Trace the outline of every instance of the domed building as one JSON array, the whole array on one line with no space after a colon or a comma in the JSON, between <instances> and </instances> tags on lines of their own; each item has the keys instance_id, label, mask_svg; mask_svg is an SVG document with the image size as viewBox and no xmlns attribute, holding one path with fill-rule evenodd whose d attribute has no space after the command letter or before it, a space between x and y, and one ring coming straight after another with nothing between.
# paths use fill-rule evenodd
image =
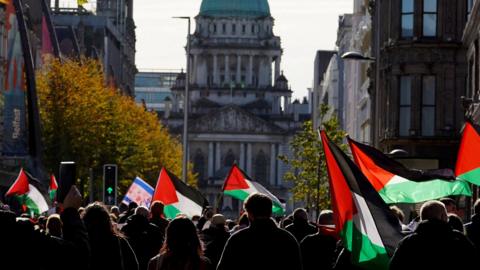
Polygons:
<instances>
[{"instance_id":1,"label":"domed building","mask_svg":"<svg viewBox=\"0 0 480 270\"><path fill-rule=\"evenodd\" d=\"M288 81L281 71L282 50L280 37L274 35L274 22L267 0L203 0L199 14L195 17L196 25L195 31L190 37L191 44L190 55L191 66L190 73L189 134L189 156L199 177L199 185L212 204L216 203L224 179L233 163L237 163L250 176L286 202L289 197L288 190L282 178L287 168L277 159L278 155L289 154L289 142L302 123L309 115L296 112L291 103L292 92L288 85ZM185 76L181 74L172 90L174 100L173 113L166 121L169 127L180 134L183 128L183 98L185 83ZM223 198L223 211L235 215L241 209L241 205L235 200Z\"/></svg>"}]
</instances>

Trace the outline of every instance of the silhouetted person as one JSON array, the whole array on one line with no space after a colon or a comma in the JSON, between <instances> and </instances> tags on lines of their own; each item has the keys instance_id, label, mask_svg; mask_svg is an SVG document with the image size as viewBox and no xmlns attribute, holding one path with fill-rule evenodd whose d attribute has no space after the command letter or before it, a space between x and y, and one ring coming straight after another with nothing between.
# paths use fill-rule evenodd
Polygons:
<instances>
[{"instance_id":1,"label":"silhouetted person","mask_svg":"<svg viewBox=\"0 0 480 270\"><path fill-rule=\"evenodd\" d=\"M325 210L320 213L318 219L319 231L315 234L307 236L302 240L300 245L301 249L303 265L304 270L323 269L327 270L332 268L335 261L335 251L337 247L337 240L334 234L334 229L333 212L330 210Z\"/></svg>"},{"instance_id":2,"label":"silhouetted person","mask_svg":"<svg viewBox=\"0 0 480 270\"><path fill-rule=\"evenodd\" d=\"M62 223L60 217L61 216L57 214L53 214L48 217L46 224L46 232L50 235L61 238L62 236Z\"/></svg>"},{"instance_id":3,"label":"silhouetted person","mask_svg":"<svg viewBox=\"0 0 480 270\"><path fill-rule=\"evenodd\" d=\"M178 217L171 221L166 230L166 240L160 252L160 254L151 259L148 266L148 270L197 270L212 269L209 260L202 255L201 242L197 234L197 231L192 221L184 217Z\"/></svg>"},{"instance_id":4,"label":"silhouetted person","mask_svg":"<svg viewBox=\"0 0 480 270\"><path fill-rule=\"evenodd\" d=\"M217 214L212 217L210 227L202 231L203 239L204 244L205 242L205 256L211 261L212 265L217 265L230 234L227 230L226 225L226 220L224 216L220 214Z\"/></svg>"},{"instance_id":5,"label":"silhouetted person","mask_svg":"<svg viewBox=\"0 0 480 270\"><path fill-rule=\"evenodd\" d=\"M287 269L291 270L302 269L299 246L294 237L286 231L277 227L275 223L271 218L272 210L272 201L268 196L258 193L254 193L247 198L244 204L250 223L248 227L233 234L228 240L217 268L219 270L272 269Z\"/></svg>"},{"instance_id":6,"label":"silhouetted person","mask_svg":"<svg viewBox=\"0 0 480 270\"><path fill-rule=\"evenodd\" d=\"M140 269L146 269L148 265L149 260L158 253L163 243L164 232L163 232L154 224L149 222L148 217L150 214L149 210L144 206L140 206L135 209L135 213L127 219L126 225L122 227L122 231L126 236L138 260Z\"/></svg>"},{"instance_id":7,"label":"silhouetted person","mask_svg":"<svg viewBox=\"0 0 480 270\"><path fill-rule=\"evenodd\" d=\"M464 228L462 219L457 215L455 214L450 213L449 215L448 213L448 219L447 223L451 226L451 228L458 231L462 233L464 233Z\"/></svg>"},{"instance_id":8,"label":"silhouetted person","mask_svg":"<svg viewBox=\"0 0 480 270\"><path fill-rule=\"evenodd\" d=\"M307 235L309 235L314 234L318 232L318 229L314 226L310 224L308 219L308 215L305 209L301 208L299 208L294 211L293 216L293 224L288 225L285 229L291 233L297 240L299 244Z\"/></svg>"},{"instance_id":9,"label":"silhouetted person","mask_svg":"<svg viewBox=\"0 0 480 270\"><path fill-rule=\"evenodd\" d=\"M452 229L447 222L447 212L444 204L438 201L428 201L422 206L420 212L420 217L421 221L414 233L405 237L399 244L390 262L390 269L394 270L400 269L471 269L472 265L475 265L474 248L472 244L462 233Z\"/></svg>"},{"instance_id":10,"label":"silhouetted person","mask_svg":"<svg viewBox=\"0 0 480 270\"><path fill-rule=\"evenodd\" d=\"M102 270L106 269L117 270L117 269L121 270L126 269L131 270L135 270L139 269L138 262L134 253L128 241L117 232L112 225L110 216L104 205L100 203L92 203L85 210L84 218L83 219L88 232L91 251L91 270Z\"/></svg>"},{"instance_id":11,"label":"silhouetted person","mask_svg":"<svg viewBox=\"0 0 480 270\"><path fill-rule=\"evenodd\" d=\"M167 227L169 223L163 216L164 214L164 204L159 201L155 201L151 204L150 209L150 217L149 221L157 226L160 230L162 234L162 244L165 237L165 232Z\"/></svg>"},{"instance_id":12,"label":"silhouetted person","mask_svg":"<svg viewBox=\"0 0 480 270\"><path fill-rule=\"evenodd\" d=\"M465 231L466 235L471 242L475 245L477 250L477 254L479 254L480 252L480 199L478 199L474 204L474 212L470 223L465 224Z\"/></svg>"},{"instance_id":13,"label":"silhouetted person","mask_svg":"<svg viewBox=\"0 0 480 270\"><path fill-rule=\"evenodd\" d=\"M135 210L138 206L138 204L134 202L130 202L128 206L128 208L124 213L120 214L119 218L118 219L118 223L121 224L125 223L130 216L133 215Z\"/></svg>"}]
</instances>

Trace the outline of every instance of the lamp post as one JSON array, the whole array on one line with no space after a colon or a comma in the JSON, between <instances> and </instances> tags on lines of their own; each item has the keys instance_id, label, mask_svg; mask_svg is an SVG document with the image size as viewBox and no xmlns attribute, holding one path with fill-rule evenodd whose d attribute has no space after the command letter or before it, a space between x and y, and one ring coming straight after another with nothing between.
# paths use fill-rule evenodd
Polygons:
<instances>
[{"instance_id":1,"label":"lamp post","mask_svg":"<svg viewBox=\"0 0 480 270\"><path fill-rule=\"evenodd\" d=\"M187 56L186 71L186 79L184 97L184 118L183 139L183 151L182 174L182 180L187 184L188 156L188 123L189 101L189 95L190 73L190 42L191 22L191 18L186 16L179 17L172 17L178 19L183 19L188 20L187 46L186 51Z\"/></svg>"}]
</instances>

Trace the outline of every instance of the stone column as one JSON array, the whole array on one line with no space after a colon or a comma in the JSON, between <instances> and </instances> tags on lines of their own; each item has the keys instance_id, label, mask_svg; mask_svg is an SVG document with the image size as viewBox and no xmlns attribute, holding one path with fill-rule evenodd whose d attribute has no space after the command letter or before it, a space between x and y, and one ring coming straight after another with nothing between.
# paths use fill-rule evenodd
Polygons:
<instances>
[{"instance_id":1,"label":"stone column","mask_svg":"<svg viewBox=\"0 0 480 270\"><path fill-rule=\"evenodd\" d=\"M193 56L193 64L191 69L192 71L191 75L192 75L190 79L192 84L193 84L197 83L197 79L198 63L198 56L199 55L195 54Z\"/></svg>"},{"instance_id":2,"label":"stone column","mask_svg":"<svg viewBox=\"0 0 480 270\"><path fill-rule=\"evenodd\" d=\"M221 147L220 142L217 142L215 146L215 166L214 173L221 168Z\"/></svg>"},{"instance_id":3,"label":"stone column","mask_svg":"<svg viewBox=\"0 0 480 270\"><path fill-rule=\"evenodd\" d=\"M213 84L215 85L219 85L218 66L218 62L217 64L218 59L217 54L214 54L213 57Z\"/></svg>"},{"instance_id":4,"label":"stone column","mask_svg":"<svg viewBox=\"0 0 480 270\"><path fill-rule=\"evenodd\" d=\"M242 56L241 55L237 55L237 62L236 79L236 83L240 83L241 81L241 60Z\"/></svg>"},{"instance_id":5,"label":"stone column","mask_svg":"<svg viewBox=\"0 0 480 270\"><path fill-rule=\"evenodd\" d=\"M273 76L272 67L273 57L269 56L266 57L267 65L267 85L272 85L272 74Z\"/></svg>"},{"instance_id":6,"label":"stone column","mask_svg":"<svg viewBox=\"0 0 480 270\"><path fill-rule=\"evenodd\" d=\"M223 83L229 83L231 79L230 76L230 72L229 67L230 69L229 62L229 56L227 53L225 56L225 82Z\"/></svg>"},{"instance_id":7,"label":"stone column","mask_svg":"<svg viewBox=\"0 0 480 270\"><path fill-rule=\"evenodd\" d=\"M280 75L280 71L281 57L279 54L275 60L275 75L274 80L276 80Z\"/></svg>"},{"instance_id":8,"label":"stone column","mask_svg":"<svg viewBox=\"0 0 480 270\"><path fill-rule=\"evenodd\" d=\"M276 153L276 144L272 143L271 145L270 156L270 185L275 186L276 184L276 158L277 160Z\"/></svg>"},{"instance_id":9,"label":"stone column","mask_svg":"<svg viewBox=\"0 0 480 270\"><path fill-rule=\"evenodd\" d=\"M277 163L277 170L276 185L278 186L282 185L283 181L282 167L282 163L281 161L277 159L276 161ZM282 145L280 144L278 144L278 156L283 155Z\"/></svg>"},{"instance_id":10,"label":"stone column","mask_svg":"<svg viewBox=\"0 0 480 270\"><path fill-rule=\"evenodd\" d=\"M249 143L247 145L247 155L246 166L247 174L251 175L252 171L252 145L253 144Z\"/></svg>"},{"instance_id":11,"label":"stone column","mask_svg":"<svg viewBox=\"0 0 480 270\"><path fill-rule=\"evenodd\" d=\"M247 85L252 85L253 83L253 55L249 55L249 65L247 75Z\"/></svg>"},{"instance_id":12,"label":"stone column","mask_svg":"<svg viewBox=\"0 0 480 270\"><path fill-rule=\"evenodd\" d=\"M208 177L212 177L214 174L214 146L213 142L209 142L208 149Z\"/></svg>"},{"instance_id":13,"label":"stone column","mask_svg":"<svg viewBox=\"0 0 480 270\"><path fill-rule=\"evenodd\" d=\"M245 145L246 144L242 143L240 145L240 150L239 165L242 170L245 170Z\"/></svg>"}]
</instances>

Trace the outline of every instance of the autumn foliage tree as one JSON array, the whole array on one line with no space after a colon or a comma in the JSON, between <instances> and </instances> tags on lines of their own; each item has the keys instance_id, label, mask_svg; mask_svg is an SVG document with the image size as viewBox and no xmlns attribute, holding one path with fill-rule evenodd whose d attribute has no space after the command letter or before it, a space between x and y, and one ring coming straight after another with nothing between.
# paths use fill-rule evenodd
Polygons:
<instances>
[{"instance_id":1,"label":"autumn foliage tree","mask_svg":"<svg viewBox=\"0 0 480 270\"><path fill-rule=\"evenodd\" d=\"M161 125L156 115L135 104L131 97L121 95L117 89L105 85L103 72L99 63L94 60L82 59L82 61L68 60L52 60L37 74L40 112L43 128L43 139L45 147L46 165L56 172L60 161L71 160L77 162L77 176L85 183L89 176L90 167L96 171L96 185L100 187L101 171L103 164L117 164L119 171L119 181L120 193L124 192L137 175L155 186L161 167L166 167L177 175L181 175L182 167L182 148L178 140L170 135L165 127ZM189 171L189 184L195 184L195 176Z\"/></svg>"},{"instance_id":2,"label":"autumn foliage tree","mask_svg":"<svg viewBox=\"0 0 480 270\"><path fill-rule=\"evenodd\" d=\"M285 180L292 183L291 192L295 201L299 201L304 203L305 207L317 210L317 215L321 209L330 209L329 184L325 158L321 142L317 131L313 129L312 121L306 121L303 125L301 130L296 134L290 144L292 151L292 156L280 156L279 159L289 165L290 169L284 176ZM337 144L345 151L346 145L342 143L346 135L345 132L339 129L339 123L337 117L326 117L329 110L328 105L321 105L320 112L322 121L321 128L325 130L330 139Z\"/></svg>"}]
</instances>

